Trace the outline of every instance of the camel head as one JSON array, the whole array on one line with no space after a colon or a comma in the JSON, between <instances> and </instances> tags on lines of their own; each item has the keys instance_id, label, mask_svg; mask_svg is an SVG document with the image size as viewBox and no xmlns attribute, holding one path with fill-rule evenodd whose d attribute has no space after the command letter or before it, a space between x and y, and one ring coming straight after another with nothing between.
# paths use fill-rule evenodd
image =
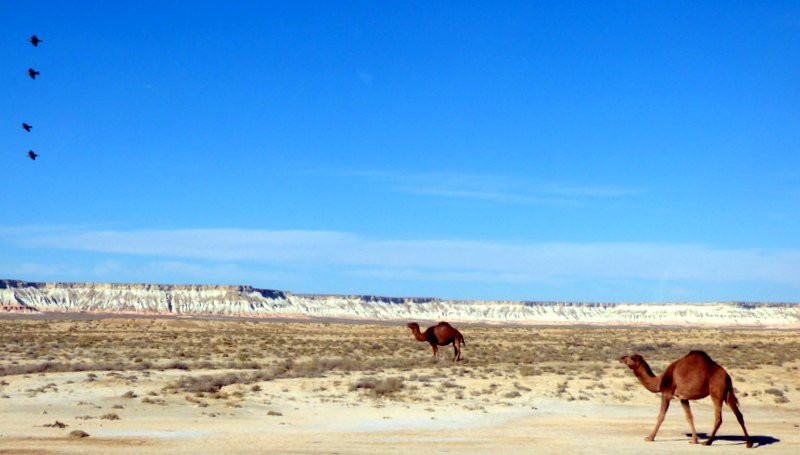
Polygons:
<instances>
[{"instance_id":1,"label":"camel head","mask_svg":"<svg viewBox=\"0 0 800 455\"><path fill-rule=\"evenodd\" d=\"M407 324L407 327L413 331L419 331L419 327L418 323L414 322L412 322Z\"/></svg>"},{"instance_id":2,"label":"camel head","mask_svg":"<svg viewBox=\"0 0 800 455\"><path fill-rule=\"evenodd\" d=\"M642 356L637 354L627 356L623 356L619 358L619 362L624 364L631 369L635 369L644 364L646 364Z\"/></svg>"}]
</instances>

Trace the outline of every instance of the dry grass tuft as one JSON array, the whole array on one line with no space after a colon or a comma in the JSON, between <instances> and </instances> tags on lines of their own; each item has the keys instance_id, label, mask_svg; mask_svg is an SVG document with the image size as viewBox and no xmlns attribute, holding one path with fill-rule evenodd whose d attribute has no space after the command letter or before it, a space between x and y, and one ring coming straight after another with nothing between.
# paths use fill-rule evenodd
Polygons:
<instances>
[{"instance_id":1,"label":"dry grass tuft","mask_svg":"<svg viewBox=\"0 0 800 455\"><path fill-rule=\"evenodd\" d=\"M379 396L390 395L404 388L404 382L402 378L393 377L378 379L371 377L363 377L350 386L350 391L361 390L370 391L372 395Z\"/></svg>"}]
</instances>

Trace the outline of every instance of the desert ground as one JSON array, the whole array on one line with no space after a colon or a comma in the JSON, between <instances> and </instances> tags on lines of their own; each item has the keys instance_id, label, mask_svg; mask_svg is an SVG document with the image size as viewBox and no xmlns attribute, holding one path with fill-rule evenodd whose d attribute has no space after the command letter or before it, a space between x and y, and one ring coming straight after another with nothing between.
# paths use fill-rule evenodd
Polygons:
<instances>
[{"instance_id":1,"label":"desert ground","mask_svg":"<svg viewBox=\"0 0 800 455\"><path fill-rule=\"evenodd\" d=\"M655 442L643 441L655 423L661 398L647 391L617 359L624 354L641 353L658 375L670 362L697 348L704 350L730 373L757 453L800 453L800 331L636 328L458 326L466 338L463 362L451 362L452 348L441 348L442 358L434 360L427 344L415 341L404 324L206 320L143 317L98 318L0 317L0 453L405 453L410 450L432 453L659 453L700 453L746 451L741 430L727 406L723 411L723 424L712 447L689 445L688 428L680 404L674 400ZM702 441L713 425L711 400L707 398L691 405Z\"/></svg>"}]
</instances>

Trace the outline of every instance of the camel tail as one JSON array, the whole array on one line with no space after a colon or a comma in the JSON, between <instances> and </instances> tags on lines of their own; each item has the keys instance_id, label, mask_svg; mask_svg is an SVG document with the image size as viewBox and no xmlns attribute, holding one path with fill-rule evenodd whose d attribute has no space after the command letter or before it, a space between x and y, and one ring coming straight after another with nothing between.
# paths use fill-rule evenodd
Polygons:
<instances>
[{"instance_id":1,"label":"camel tail","mask_svg":"<svg viewBox=\"0 0 800 455\"><path fill-rule=\"evenodd\" d=\"M459 334L460 341L462 345L466 345L465 340L466 339L462 336L464 335Z\"/></svg>"}]
</instances>

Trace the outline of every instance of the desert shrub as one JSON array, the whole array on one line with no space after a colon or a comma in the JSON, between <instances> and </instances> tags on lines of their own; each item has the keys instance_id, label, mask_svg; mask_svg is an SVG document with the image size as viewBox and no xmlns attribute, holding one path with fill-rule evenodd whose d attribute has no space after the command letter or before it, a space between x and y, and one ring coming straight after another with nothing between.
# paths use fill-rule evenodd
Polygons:
<instances>
[{"instance_id":1,"label":"desert shrub","mask_svg":"<svg viewBox=\"0 0 800 455\"><path fill-rule=\"evenodd\" d=\"M64 428L68 426L68 425L64 423L57 420L55 422L48 424L43 425L43 427L60 428Z\"/></svg>"},{"instance_id":2,"label":"desert shrub","mask_svg":"<svg viewBox=\"0 0 800 455\"><path fill-rule=\"evenodd\" d=\"M350 386L349 390L352 391L359 389L374 389L377 383L377 379L370 377L361 378Z\"/></svg>"},{"instance_id":3,"label":"desert shrub","mask_svg":"<svg viewBox=\"0 0 800 455\"><path fill-rule=\"evenodd\" d=\"M458 388L462 389L465 387L460 385L459 385L451 381L444 381L441 385L441 387L446 388Z\"/></svg>"},{"instance_id":4,"label":"desert shrub","mask_svg":"<svg viewBox=\"0 0 800 455\"><path fill-rule=\"evenodd\" d=\"M133 369L139 370L152 368L151 362L144 362L136 364L126 364L119 362L98 362L89 364L80 362L76 363L53 362L49 361L35 364L21 364L4 366L0 366L0 375L6 376L56 372L106 371ZM89 376L87 380L94 380L97 376Z\"/></svg>"},{"instance_id":5,"label":"desert shrub","mask_svg":"<svg viewBox=\"0 0 800 455\"><path fill-rule=\"evenodd\" d=\"M223 387L227 385L236 383L241 381L240 375L232 373L220 375L204 375L197 377L182 377L174 384L174 388L184 391L195 392L204 392L213 393L218 391Z\"/></svg>"},{"instance_id":6,"label":"desert shrub","mask_svg":"<svg viewBox=\"0 0 800 455\"><path fill-rule=\"evenodd\" d=\"M172 391L195 392L202 392L213 393L218 391L223 387L234 384L249 384L257 382L268 381L276 378L277 373L280 373L283 367L276 369L262 370L251 372L234 372L212 375L202 375L197 377L187 376L182 377L165 388L165 390Z\"/></svg>"},{"instance_id":7,"label":"desert shrub","mask_svg":"<svg viewBox=\"0 0 800 455\"><path fill-rule=\"evenodd\" d=\"M364 377L353 383L350 387L351 392L359 389L368 391L376 396L380 396L392 394L404 388L404 383L402 378L392 377L381 379L377 379L373 377Z\"/></svg>"},{"instance_id":8,"label":"desert shrub","mask_svg":"<svg viewBox=\"0 0 800 455\"><path fill-rule=\"evenodd\" d=\"M517 382L514 382L513 386L514 384L515 389L523 391L531 391L532 389L528 387L522 385Z\"/></svg>"},{"instance_id":9,"label":"desert shrub","mask_svg":"<svg viewBox=\"0 0 800 455\"><path fill-rule=\"evenodd\" d=\"M390 394L400 390L404 387L403 379L401 378L391 377L378 381L374 389L375 393L381 395Z\"/></svg>"},{"instance_id":10,"label":"desert shrub","mask_svg":"<svg viewBox=\"0 0 800 455\"><path fill-rule=\"evenodd\" d=\"M520 375L525 376L534 376L539 375L543 372L540 369L534 366L530 365L523 365L519 367L519 371Z\"/></svg>"},{"instance_id":11,"label":"desert shrub","mask_svg":"<svg viewBox=\"0 0 800 455\"><path fill-rule=\"evenodd\" d=\"M108 413L101 416L100 419L107 420L118 420L121 418L115 413Z\"/></svg>"}]
</instances>

